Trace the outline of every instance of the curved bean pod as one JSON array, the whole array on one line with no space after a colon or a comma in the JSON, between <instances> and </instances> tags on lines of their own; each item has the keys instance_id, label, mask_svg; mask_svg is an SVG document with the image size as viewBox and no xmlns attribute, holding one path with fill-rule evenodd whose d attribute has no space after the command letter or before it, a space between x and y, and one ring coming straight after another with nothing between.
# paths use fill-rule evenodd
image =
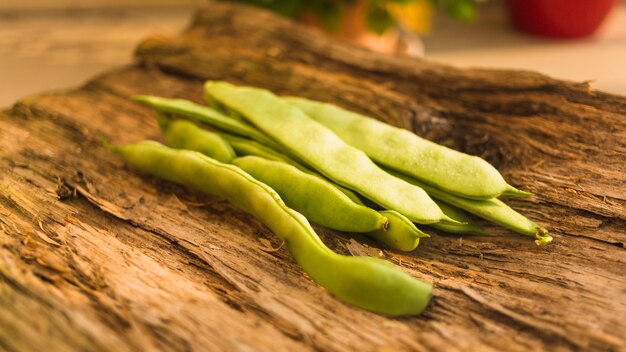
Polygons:
<instances>
[{"instance_id":1,"label":"curved bean pod","mask_svg":"<svg viewBox=\"0 0 626 352\"><path fill-rule=\"evenodd\" d=\"M230 143L238 155L243 156L248 156L248 155L261 157L268 160L280 161L293 166L304 172L318 176L320 175L310 170L288 156L275 150L265 146L257 142L247 139L223 133L221 135ZM341 186L333 184L336 188L347 196L355 203L360 205L364 205L360 198L352 191Z\"/></svg>"},{"instance_id":2,"label":"curved bean pod","mask_svg":"<svg viewBox=\"0 0 626 352\"><path fill-rule=\"evenodd\" d=\"M544 246L550 244L553 239L545 228L541 227L534 222L517 212L500 200L495 198L487 200L476 200L460 197L443 191L435 187L430 186L408 176L389 170L387 171L423 188L433 197L448 203L480 217L510 229L521 234L536 238L535 243L539 246Z\"/></svg>"},{"instance_id":3,"label":"curved bean pod","mask_svg":"<svg viewBox=\"0 0 626 352\"><path fill-rule=\"evenodd\" d=\"M465 211L451 205L440 200L435 199L435 201L445 214L454 219L460 222L460 224L437 223L428 225L434 228L445 232L457 234L480 235L488 235L485 231L472 221L472 220Z\"/></svg>"},{"instance_id":4,"label":"curved bean pod","mask_svg":"<svg viewBox=\"0 0 626 352\"><path fill-rule=\"evenodd\" d=\"M205 130L186 120L171 120L165 113L157 111L157 118L166 141L169 146L176 148L194 150L200 152L221 162L228 163L237 156L229 143L218 134Z\"/></svg>"},{"instance_id":5,"label":"curved bean pod","mask_svg":"<svg viewBox=\"0 0 626 352\"><path fill-rule=\"evenodd\" d=\"M352 202L345 194L335 188L332 184L320 177L302 171L288 164L278 161L273 161L254 156L247 156L234 159L232 163L245 171L256 179L273 188L281 197L288 206L302 214L311 222L328 228L346 232L357 232L361 233L386 228L387 220L384 216L369 208Z\"/></svg>"},{"instance_id":6,"label":"curved bean pod","mask_svg":"<svg viewBox=\"0 0 626 352\"><path fill-rule=\"evenodd\" d=\"M430 237L420 230L409 220L398 212L387 210L377 212L365 206L354 204L335 188L334 184L318 176L301 171L290 165L285 164L279 161L271 161L251 156L234 159L233 163L257 179L273 188L281 197L289 207L299 212L312 222L333 229L348 232L361 232L392 248L404 251L413 251L419 244L419 238ZM380 226L381 222L375 218L384 219L384 225ZM376 225L368 228L367 223Z\"/></svg>"},{"instance_id":7,"label":"curved bean pod","mask_svg":"<svg viewBox=\"0 0 626 352\"><path fill-rule=\"evenodd\" d=\"M390 125L378 120L343 109L334 105L296 97L289 97L284 99L299 108L312 118L333 131L347 143L363 151L377 163L401 172L452 194L473 199L490 199L502 194L523 196L531 194L519 190L507 184L500 173L484 159L457 151L425 139L407 130Z\"/></svg>"},{"instance_id":8,"label":"curved bean pod","mask_svg":"<svg viewBox=\"0 0 626 352\"><path fill-rule=\"evenodd\" d=\"M223 105L217 101L213 99L205 99L205 100L209 106L222 114L232 118L240 121L245 122L245 119L239 114L235 111Z\"/></svg>"},{"instance_id":9,"label":"curved bean pod","mask_svg":"<svg viewBox=\"0 0 626 352\"><path fill-rule=\"evenodd\" d=\"M171 149L155 142L142 142L134 144L110 148L125 159L127 163L141 171L226 199L243 210L252 214L266 225L282 240L297 262L312 279L340 299L365 309L378 313L392 315L408 315L422 313L430 300L432 288L431 284L419 281L388 262L373 257L353 257L336 254L324 245L304 217L286 206L277 193L236 166L221 163L197 152Z\"/></svg>"},{"instance_id":10,"label":"curved bean pod","mask_svg":"<svg viewBox=\"0 0 626 352\"><path fill-rule=\"evenodd\" d=\"M224 133L219 133L232 147L238 156L246 156L250 155L262 157L262 158L275 161L280 161L293 166L303 171L309 172L305 167L288 156L262 144L252 140Z\"/></svg>"},{"instance_id":11,"label":"curved bean pod","mask_svg":"<svg viewBox=\"0 0 626 352\"><path fill-rule=\"evenodd\" d=\"M310 118L297 108L266 90L249 87L237 87L225 82L208 81L205 85L205 94L238 112L259 129L275 140L291 153L336 183L355 191L388 209L395 210L417 223L427 224L442 221L455 222L444 214L423 190L385 172L375 164L361 151L347 144L328 129Z\"/></svg>"},{"instance_id":12,"label":"curved bean pod","mask_svg":"<svg viewBox=\"0 0 626 352\"><path fill-rule=\"evenodd\" d=\"M206 123L220 130L246 137L253 139L265 145L275 148L280 148L275 142L255 128L244 122L234 119L206 106L200 105L184 99L171 99L145 95L132 96L132 100L151 107L156 110L176 115Z\"/></svg>"},{"instance_id":13,"label":"curved bean pod","mask_svg":"<svg viewBox=\"0 0 626 352\"><path fill-rule=\"evenodd\" d=\"M386 230L381 229L367 233L365 234L383 243L392 248L407 252L415 249L419 244L420 238L427 237L431 237L417 228L411 221L401 214L392 210L385 210L378 212L388 219L388 225Z\"/></svg>"}]
</instances>

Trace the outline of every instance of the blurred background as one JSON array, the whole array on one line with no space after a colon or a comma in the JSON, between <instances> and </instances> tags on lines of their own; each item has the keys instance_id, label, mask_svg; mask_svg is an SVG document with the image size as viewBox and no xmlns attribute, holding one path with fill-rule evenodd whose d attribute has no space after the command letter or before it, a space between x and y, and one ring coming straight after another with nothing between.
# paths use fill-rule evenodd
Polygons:
<instances>
[{"instance_id":1,"label":"blurred background","mask_svg":"<svg viewBox=\"0 0 626 352\"><path fill-rule=\"evenodd\" d=\"M626 96L626 2L614 0L357 0L343 2L338 0L241 0L245 2L266 7L310 26L314 26L341 40L349 41L380 51L401 55L423 56L429 59L462 67L507 68L534 70L559 78L578 81L591 81L594 88ZM94 75L118 66L131 63L133 50L138 41L152 33L174 34L185 28L196 8L206 5L207 0L1 0L0 5L0 107L7 107L20 97L51 89L62 89L80 84Z\"/></svg>"}]
</instances>

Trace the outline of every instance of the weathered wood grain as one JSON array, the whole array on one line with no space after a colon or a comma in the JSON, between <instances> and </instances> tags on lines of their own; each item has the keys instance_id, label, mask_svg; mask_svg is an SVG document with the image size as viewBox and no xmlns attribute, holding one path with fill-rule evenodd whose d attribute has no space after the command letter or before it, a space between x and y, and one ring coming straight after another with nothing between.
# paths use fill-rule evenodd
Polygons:
<instances>
[{"instance_id":1,"label":"weathered wood grain","mask_svg":"<svg viewBox=\"0 0 626 352\"><path fill-rule=\"evenodd\" d=\"M80 89L25 98L0 117L0 349L13 350L350 350L618 350L625 349L626 273L626 99L591 90L586 84L559 81L531 72L461 70L420 60L380 55L339 43L267 13L236 5L212 4L199 13L190 29L177 38L150 38L137 48L138 64L99 76ZM546 248L537 248L531 240L494 226L492 238L458 237L436 233L408 255L383 249L379 253L416 277L435 282L434 301L423 316L390 320L343 304L306 278L285 249L271 251L280 244L257 220L224 202L132 171L100 145L100 137L119 143L160 136L151 111L127 100L128 95L143 93L201 100L201 85L204 79L224 79L337 103L413 130L436 141L483 156L500 168L513 184L535 192L534 198L509 201L513 206L552 230L556 243ZM361 237L318 229L325 243L342 254L362 245L378 249L378 245Z\"/></svg>"}]
</instances>

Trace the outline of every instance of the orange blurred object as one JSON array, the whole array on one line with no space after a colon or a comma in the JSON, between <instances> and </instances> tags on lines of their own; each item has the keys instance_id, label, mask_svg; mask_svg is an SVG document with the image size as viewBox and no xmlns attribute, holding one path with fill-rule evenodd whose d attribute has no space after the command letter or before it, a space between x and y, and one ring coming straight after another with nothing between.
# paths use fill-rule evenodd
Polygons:
<instances>
[{"instance_id":1,"label":"orange blurred object","mask_svg":"<svg viewBox=\"0 0 626 352\"><path fill-rule=\"evenodd\" d=\"M375 34L368 29L366 23L365 18L367 11L368 1L360 0L348 5L343 5L342 11L343 15L342 20L336 31L328 33L339 39L360 45L375 51L390 53L396 52L398 47L399 35L396 31L390 30L382 35ZM317 27L323 28L318 18L313 13L305 12L299 18L300 22Z\"/></svg>"}]
</instances>

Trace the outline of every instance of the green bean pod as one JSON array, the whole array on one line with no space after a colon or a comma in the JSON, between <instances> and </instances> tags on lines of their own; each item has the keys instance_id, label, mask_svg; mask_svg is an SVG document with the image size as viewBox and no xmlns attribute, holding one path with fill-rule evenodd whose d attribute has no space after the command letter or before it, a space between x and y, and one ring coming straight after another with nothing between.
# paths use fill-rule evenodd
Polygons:
<instances>
[{"instance_id":1,"label":"green bean pod","mask_svg":"<svg viewBox=\"0 0 626 352\"><path fill-rule=\"evenodd\" d=\"M301 164L288 156L282 153L272 149L252 140L239 137L223 133L220 134L230 143L237 154L241 156L248 156L248 155L261 157L265 159L276 161L280 161L293 166L304 172L318 176L320 175L305 167ZM355 203L360 205L364 205L360 198L352 191L341 186L334 184L334 186L348 197Z\"/></svg>"},{"instance_id":2,"label":"green bean pod","mask_svg":"<svg viewBox=\"0 0 626 352\"><path fill-rule=\"evenodd\" d=\"M420 238L429 237L429 235L418 229L411 221L401 214L392 210L385 210L378 212L388 219L388 225L386 229L381 229L366 233L367 236L371 237L392 248L407 252L415 249L419 244Z\"/></svg>"},{"instance_id":3,"label":"green bean pod","mask_svg":"<svg viewBox=\"0 0 626 352\"><path fill-rule=\"evenodd\" d=\"M409 315L421 313L430 301L432 285L419 281L388 262L373 257L353 257L336 254L323 244L304 216L287 207L275 191L235 166L221 163L198 152L171 149L155 142L148 141L129 145L112 147L111 149L123 157L127 163L141 171L223 198L259 219L282 240L297 262L312 279L340 299L365 309L378 313L392 315Z\"/></svg>"},{"instance_id":4,"label":"green bean pod","mask_svg":"<svg viewBox=\"0 0 626 352\"><path fill-rule=\"evenodd\" d=\"M355 204L341 192L337 190L335 185L321 177L300 170L292 166L279 161L272 161L257 157L250 156L234 159L233 163L257 179L273 188L281 197L289 207L301 213L310 221L328 228L348 232L361 232L392 248L403 251L412 251L418 246L420 238L430 237L420 230L409 220L398 212L386 210L378 212L362 205Z\"/></svg>"},{"instance_id":5,"label":"green bean pod","mask_svg":"<svg viewBox=\"0 0 626 352\"><path fill-rule=\"evenodd\" d=\"M291 165L278 161L273 161L254 156L246 156L235 159L231 162L258 180L273 188L281 197L288 206L302 214L311 222L332 229L348 232L368 232L380 229L386 228L387 220L384 216L369 208L354 203L344 194L327 181L322 178L302 171Z\"/></svg>"},{"instance_id":6,"label":"green bean pod","mask_svg":"<svg viewBox=\"0 0 626 352\"><path fill-rule=\"evenodd\" d=\"M440 223L430 224L429 226L442 231L457 234L478 235L480 236L488 234L483 229L473 222L466 212L440 200L435 199L435 201L445 214L459 222L459 224Z\"/></svg>"},{"instance_id":7,"label":"green bean pod","mask_svg":"<svg viewBox=\"0 0 626 352\"><path fill-rule=\"evenodd\" d=\"M354 222L360 221L357 216L342 225L343 221L336 221L337 217L343 218L354 211L355 206L359 209L366 208L368 217L375 211L365 206L361 200L354 193L319 176L287 157L266 147L260 146L265 148L264 153L253 154L269 160L264 160L260 158L249 159L245 157L233 160L234 164L239 166L254 177L275 189L281 196L288 206L301 213L312 222L333 229L348 232L361 232L392 248L403 251L413 251L419 244L419 238L430 237L420 230L409 220L398 212L389 210L378 212L379 216L385 216L387 225L373 229L364 229L362 224L357 226L362 230L357 229ZM304 191L290 186L296 179L301 179L298 183L304 187ZM349 200L336 192L337 189L350 199ZM231 142L240 142L240 138L235 137ZM289 170L291 165L299 170ZM246 150L255 152L254 148ZM329 210L327 204L333 205ZM279 165L285 162L289 165ZM293 181L286 184L286 180ZM324 202L319 198L325 198Z\"/></svg>"},{"instance_id":8,"label":"green bean pod","mask_svg":"<svg viewBox=\"0 0 626 352\"><path fill-rule=\"evenodd\" d=\"M262 157L262 158L275 161L280 161L293 166L303 171L309 171L305 167L288 156L271 148L250 139L240 137L225 133L219 133L232 147L238 156L246 156L250 155Z\"/></svg>"},{"instance_id":9,"label":"green bean pod","mask_svg":"<svg viewBox=\"0 0 626 352\"><path fill-rule=\"evenodd\" d=\"M250 138L275 149L280 148L275 142L259 131L247 123L234 119L219 112L212 108L194 103L190 101L182 99L171 99L146 95L132 96L132 100L154 108L155 110L184 117L208 124L218 129L234 134Z\"/></svg>"},{"instance_id":10,"label":"green bean pod","mask_svg":"<svg viewBox=\"0 0 626 352\"><path fill-rule=\"evenodd\" d=\"M299 109L266 90L249 87L237 87L225 82L208 81L205 85L205 94L234 110L238 111L242 116L264 133L275 140L289 152L334 182L355 191L386 208L398 211L414 222L426 224L442 221L455 222L444 214L423 190L385 172L375 164L361 151L347 144L328 129L310 118Z\"/></svg>"},{"instance_id":11,"label":"green bean pod","mask_svg":"<svg viewBox=\"0 0 626 352\"><path fill-rule=\"evenodd\" d=\"M474 199L490 199L504 194L509 195L525 196L531 194L519 190L506 183L503 177L493 166L483 159L454 150L425 139L405 129L395 127L378 120L340 108L334 105L296 97L283 98L300 109L313 119L330 129L347 143L363 151L377 163L411 176L423 182L459 196Z\"/></svg>"},{"instance_id":12,"label":"green bean pod","mask_svg":"<svg viewBox=\"0 0 626 352\"><path fill-rule=\"evenodd\" d=\"M241 115L232 110L213 99L205 99L208 105L209 106L217 111L222 114L245 123L245 119L243 119Z\"/></svg>"},{"instance_id":13,"label":"green bean pod","mask_svg":"<svg viewBox=\"0 0 626 352\"><path fill-rule=\"evenodd\" d=\"M457 196L443 191L435 187L428 185L410 177L390 170L387 171L404 179L425 189L431 196L485 219L524 235L534 237L535 243L539 246L544 246L550 244L553 239L549 234L548 231L514 210L497 198L486 200L475 200Z\"/></svg>"},{"instance_id":14,"label":"green bean pod","mask_svg":"<svg viewBox=\"0 0 626 352\"><path fill-rule=\"evenodd\" d=\"M167 144L172 147L180 149L186 149L198 151L219 161L228 163L237 156L229 143L218 134L205 130L186 120L178 120L169 118L165 113L157 111L157 118Z\"/></svg>"}]
</instances>

